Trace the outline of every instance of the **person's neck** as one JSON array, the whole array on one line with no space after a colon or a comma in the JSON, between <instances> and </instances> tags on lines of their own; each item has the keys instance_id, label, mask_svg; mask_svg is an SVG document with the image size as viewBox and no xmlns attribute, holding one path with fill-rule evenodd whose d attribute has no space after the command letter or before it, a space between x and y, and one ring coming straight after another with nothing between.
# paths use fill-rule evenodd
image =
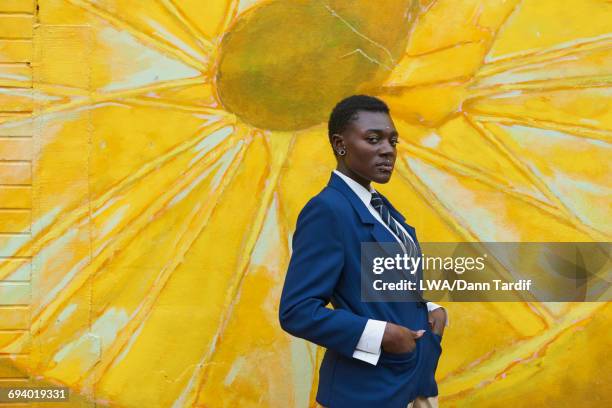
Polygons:
<instances>
[{"instance_id":1,"label":"person's neck","mask_svg":"<svg viewBox=\"0 0 612 408\"><path fill-rule=\"evenodd\" d=\"M369 191L370 189L370 180L365 179L349 169L341 163L340 162L335 170L339 172L350 178L355 181L361 185Z\"/></svg>"}]
</instances>

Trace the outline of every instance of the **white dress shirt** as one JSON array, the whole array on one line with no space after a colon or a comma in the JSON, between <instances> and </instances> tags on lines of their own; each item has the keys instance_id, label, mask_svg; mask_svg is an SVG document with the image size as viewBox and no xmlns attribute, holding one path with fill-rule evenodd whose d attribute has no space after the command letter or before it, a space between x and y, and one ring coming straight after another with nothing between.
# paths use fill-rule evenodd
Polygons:
<instances>
[{"instance_id":1,"label":"white dress shirt","mask_svg":"<svg viewBox=\"0 0 612 408\"><path fill-rule=\"evenodd\" d=\"M386 326L386 322L384 321L369 319L360 338L352 357L376 365L380 357L382 340ZM402 247L405 248L399 237L384 223L379 214L370 203L372 195L375 191L370 185L370 191L354 180L336 170L332 171L343 180L359 198L374 217L379 222L391 233ZM432 302L428 302L427 305L428 312L442 307ZM400 223L393 219L397 226L412 240L412 238L403 227ZM446 324L448 327L448 312L447 314Z\"/></svg>"}]
</instances>

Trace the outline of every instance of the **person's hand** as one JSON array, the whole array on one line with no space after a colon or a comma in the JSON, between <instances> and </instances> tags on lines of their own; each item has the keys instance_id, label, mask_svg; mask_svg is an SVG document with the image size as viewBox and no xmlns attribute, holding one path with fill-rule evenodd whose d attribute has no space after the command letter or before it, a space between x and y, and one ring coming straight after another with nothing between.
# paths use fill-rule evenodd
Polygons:
<instances>
[{"instance_id":1,"label":"person's hand","mask_svg":"<svg viewBox=\"0 0 612 408\"><path fill-rule=\"evenodd\" d=\"M387 322L382 341L382 347L384 351L391 353L405 353L413 351L416 346L416 340L422 336L425 330L414 331L402 326Z\"/></svg>"},{"instance_id":2,"label":"person's hand","mask_svg":"<svg viewBox=\"0 0 612 408\"><path fill-rule=\"evenodd\" d=\"M443 332L446 325L446 313L444 308L440 307L429 312L428 317L429 323L433 333L443 336Z\"/></svg>"}]
</instances>

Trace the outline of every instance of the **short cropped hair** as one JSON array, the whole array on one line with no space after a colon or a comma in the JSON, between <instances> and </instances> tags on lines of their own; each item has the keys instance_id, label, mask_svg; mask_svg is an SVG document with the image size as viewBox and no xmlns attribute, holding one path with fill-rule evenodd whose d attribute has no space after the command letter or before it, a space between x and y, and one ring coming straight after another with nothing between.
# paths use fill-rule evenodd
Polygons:
<instances>
[{"instance_id":1,"label":"short cropped hair","mask_svg":"<svg viewBox=\"0 0 612 408\"><path fill-rule=\"evenodd\" d=\"M354 95L346 98L337 103L331 112L328 124L328 135L330 143L332 142L332 135L342 133L350 123L358 118L358 111L364 111L389 113L389 108L385 102L375 97L364 95Z\"/></svg>"}]
</instances>

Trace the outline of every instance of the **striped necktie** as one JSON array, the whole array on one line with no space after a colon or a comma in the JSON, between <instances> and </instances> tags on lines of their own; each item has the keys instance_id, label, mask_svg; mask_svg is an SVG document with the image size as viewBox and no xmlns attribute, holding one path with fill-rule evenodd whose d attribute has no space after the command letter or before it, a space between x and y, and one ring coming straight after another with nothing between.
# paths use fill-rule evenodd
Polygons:
<instances>
[{"instance_id":1,"label":"striped necktie","mask_svg":"<svg viewBox=\"0 0 612 408\"><path fill-rule=\"evenodd\" d=\"M380 196L377 192L373 192L370 203L376 210L380 214L383 221L389 228L402 242L407 256L414 258L418 257L418 250L414 241L401 229L396 221L391 215L389 210ZM417 307L425 307L426 301L423 297L423 290L419 284L415 293L417 303ZM419 281L423 280L423 276L421 268L419 268L416 278Z\"/></svg>"},{"instance_id":2,"label":"striped necktie","mask_svg":"<svg viewBox=\"0 0 612 408\"><path fill-rule=\"evenodd\" d=\"M416 257L418 252L415 244L411 238L401 229L395 220L391 215L389 210L383 201L381 196L376 192L372 192L371 203L375 210L380 214L383 221L388 227L400 240L403 244L407 255L411 257Z\"/></svg>"}]
</instances>

